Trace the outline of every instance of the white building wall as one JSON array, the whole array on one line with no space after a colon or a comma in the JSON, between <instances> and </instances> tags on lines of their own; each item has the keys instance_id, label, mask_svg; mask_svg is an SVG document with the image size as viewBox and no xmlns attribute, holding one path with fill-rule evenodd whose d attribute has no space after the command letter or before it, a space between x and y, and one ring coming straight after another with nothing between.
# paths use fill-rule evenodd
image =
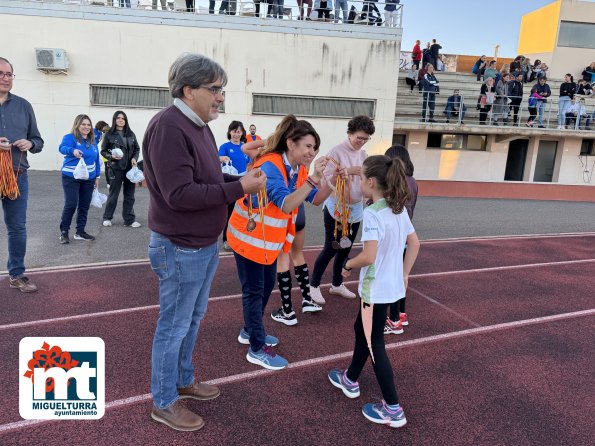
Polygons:
<instances>
[{"instance_id":1,"label":"white building wall","mask_svg":"<svg viewBox=\"0 0 595 446\"><path fill-rule=\"evenodd\" d=\"M13 63L16 76L13 92L32 102L45 145L43 153L29 157L32 169L60 169L62 157L56 151L62 136L70 131L74 117L81 113L89 114L94 122L105 119L109 124L116 108L90 107L89 84L97 84L166 87L168 67L182 52L198 52L213 58L225 68L229 77L226 93L225 113L210 124L219 144L225 142L227 126L233 120L256 124L259 134L265 136L274 130L281 117L251 115L252 93L268 93L372 99L376 101L376 133L368 146L371 153L379 152L389 147L392 140L396 98L400 29L376 29L367 35L361 33L375 27L350 26L358 31L350 34L330 24L315 25L321 29L308 29L308 23L283 23L283 28L245 24L258 23L257 19L227 18L227 23L214 24L212 18L191 15L191 26L166 19L155 20L157 12L136 10L128 11L72 5L54 5L11 1L0 3L0 28L5 36L17 36L0 52ZM61 48L66 51L71 64L67 75L48 75L36 70L35 47ZM322 154L345 138L348 119L307 118L322 135ZM158 110L123 108L128 115L131 128L141 140L149 120ZM182 17L186 14L160 13L164 17ZM108 11L102 17L96 13L100 10Z\"/></svg>"}]
</instances>

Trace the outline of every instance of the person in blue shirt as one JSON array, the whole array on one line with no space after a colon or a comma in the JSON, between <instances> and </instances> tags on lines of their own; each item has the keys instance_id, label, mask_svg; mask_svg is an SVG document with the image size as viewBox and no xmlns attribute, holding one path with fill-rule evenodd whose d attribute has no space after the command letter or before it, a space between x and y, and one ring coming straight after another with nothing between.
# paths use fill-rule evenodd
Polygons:
<instances>
[{"instance_id":1,"label":"person in blue shirt","mask_svg":"<svg viewBox=\"0 0 595 446\"><path fill-rule=\"evenodd\" d=\"M241 121L232 121L228 127L227 136L228 141L220 146L219 151L220 160L222 164L231 162L231 165L237 170L238 175L242 176L246 173L247 167L250 162L250 158L242 152L242 146L246 141L246 131ZM227 223L223 233L223 247L226 251L230 249L227 240ZM228 204L228 221L233 211L235 203Z\"/></svg>"},{"instance_id":2,"label":"person in blue shirt","mask_svg":"<svg viewBox=\"0 0 595 446\"><path fill-rule=\"evenodd\" d=\"M60 244L66 244L70 243L69 232L73 215L77 210L76 232L74 238L78 240L93 241L94 237L85 232L88 212L94 188L98 186L100 174L100 158L91 121L87 115L81 114L75 118L71 132L64 136L59 147L59 152L65 156L61 171L65 202L60 225ZM88 177L86 180L74 178L74 171L81 158L87 166Z\"/></svg>"}]
</instances>

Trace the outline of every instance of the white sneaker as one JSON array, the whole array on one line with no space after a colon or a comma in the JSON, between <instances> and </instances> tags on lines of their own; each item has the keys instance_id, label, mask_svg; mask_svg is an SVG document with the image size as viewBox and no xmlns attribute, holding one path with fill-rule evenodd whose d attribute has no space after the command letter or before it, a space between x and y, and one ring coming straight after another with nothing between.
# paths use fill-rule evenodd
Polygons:
<instances>
[{"instance_id":1,"label":"white sneaker","mask_svg":"<svg viewBox=\"0 0 595 446\"><path fill-rule=\"evenodd\" d=\"M141 227L141 224L138 222L136 221L129 225L125 225L132 228L137 228Z\"/></svg>"},{"instance_id":2,"label":"white sneaker","mask_svg":"<svg viewBox=\"0 0 595 446\"><path fill-rule=\"evenodd\" d=\"M112 224L111 220L104 220L103 222L103 226L106 227L111 227L112 225Z\"/></svg>"},{"instance_id":3,"label":"white sneaker","mask_svg":"<svg viewBox=\"0 0 595 446\"><path fill-rule=\"evenodd\" d=\"M331 294L337 295L350 299L354 299L356 296L356 294L347 289L344 284L340 284L342 285L336 287L331 285L329 292Z\"/></svg>"},{"instance_id":4,"label":"white sneaker","mask_svg":"<svg viewBox=\"0 0 595 446\"><path fill-rule=\"evenodd\" d=\"M310 295L313 302L319 305L322 305L326 303L326 301L322 295L320 289L320 287L314 287L310 285L309 287L310 289Z\"/></svg>"},{"instance_id":5,"label":"white sneaker","mask_svg":"<svg viewBox=\"0 0 595 446\"><path fill-rule=\"evenodd\" d=\"M557 128L558 130L563 129L564 129L564 126L560 125L558 125Z\"/></svg>"}]
</instances>

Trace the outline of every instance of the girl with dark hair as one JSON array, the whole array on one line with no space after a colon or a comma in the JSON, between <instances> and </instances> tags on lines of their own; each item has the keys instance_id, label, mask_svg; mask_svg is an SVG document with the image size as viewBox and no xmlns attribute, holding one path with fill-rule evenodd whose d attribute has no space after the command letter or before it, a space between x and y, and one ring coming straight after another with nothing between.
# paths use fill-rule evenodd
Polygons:
<instances>
[{"instance_id":1,"label":"girl with dark hair","mask_svg":"<svg viewBox=\"0 0 595 446\"><path fill-rule=\"evenodd\" d=\"M108 160L108 168L105 177L109 176L110 190L103 217L103 226L108 227L112 226L112 220L122 185L124 186L123 218L125 226L137 228L142 225L136 221L133 208L135 200L134 194L136 185L126 178L126 174L132 167L136 166L140 151L136 136L130 129L126 114L122 111L116 111L113 116L112 125L109 131L103 136L101 155Z\"/></svg>"},{"instance_id":2,"label":"girl with dark hair","mask_svg":"<svg viewBox=\"0 0 595 446\"><path fill-rule=\"evenodd\" d=\"M367 158L364 162L361 175L361 185L364 196L372 198L373 204L364 210L362 239L363 249L355 258L346 260L341 273L346 279L353 268L360 268L359 291L361 298L360 309L354 325L355 345L351 364L347 370L334 369L329 372L328 377L332 385L342 390L348 398L357 398L360 394L358 379L369 356L371 356L374 371L382 392L383 400L379 403L368 403L363 406L363 415L370 421L396 428L406 425L406 417L399 403L390 361L386 353L383 333L389 304L405 296L409 275L418 253L420 244L405 207L409 199L409 192L404 164L399 159L378 155ZM406 243L408 248L404 258L394 253L404 251Z\"/></svg>"},{"instance_id":3,"label":"girl with dark hair","mask_svg":"<svg viewBox=\"0 0 595 446\"><path fill-rule=\"evenodd\" d=\"M409 198L405 204L409 218L412 222L418 194L418 186L413 176L414 172L414 166L410 158L409 151L403 146L398 144L389 148L384 154L392 159L398 159L402 161L404 165L407 184L409 191ZM389 316L386 321L384 334L403 334L403 326L409 325L408 316L405 312L406 296L403 296L402 298L390 304ZM408 247L405 247L404 256Z\"/></svg>"},{"instance_id":4,"label":"girl with dark hair","mask_svg":"<svg viewBox=\"0 0 595 446\"><path fill-rule=\"evenodd\" d=\"M352 244L356 238L363 215L363 202L360 177L361 167L368 154L363 148L375 131L374 123L368 116L356 116L349 121L346 140L331 149L327 156L340 164L340 167L345 168L349 176L349 196L347 200L349 228L341 228L341 231L335 231L337 224L342 218L338 204L342 198L333 194L325 201L323 210L324 216L325 240L324 246L315 262L310 289L310 293L314 302L318 304L326 303L320 289L321 279L330 261L334 258L332 284L328 293L348 298L355 298L356 294L345 287L341 274L341 267L344 261L348 257ZM334 172L334 164L326 169L325 176L327 181L335 192L335 184L330 177ZM337 247L337 243L340 243L339 237L345 240L349 239L349 246L345 245Z\"/></svg>"},{"instance_id":5,"label":"girl with dark hair","mask_svg":"<svg viewBox=\"0 0 595 446\"><path fill-rule=\"evenodd\" d=\"M59 148L60 153L65 156L62 168L62 181L65 202L60 225L60 244L66 244L70 242L69 231L73 215L77 212L76 232L74 236L76 240L93 241L94 237L85 232L88 212L94 188L99 185L100 167L99 153L96 143L91 120L87 115L81 114L75 118L71 132L64 136ZM73 174L80 159L84 160L88 173L88 180L76 179Z\"/></svg>"},{"instance_id":6,"label":"girl with dark hair","mask_svg":"<svg viewBox=\"0 0 595 446\"><path fill-rule=\"evenodd\" d=\"M570 104L574 96L577 92L578 87L575 83L572 75L568 73L564 78L564 82L560 86L559 100L558 125L557 129L564 129L564 126L566 118L566 110Z\"/></svg>"},{"instance_id":7,"label":"girl with dark hair","mask_svg":"<svg viewBox=\"0 0 595 446\"><path fill-rule=\"evenodd\" d=\"M221 163L230 163L237 171L239 176L243 176L246 172L248 163L250 162L250 158L242 152L242 146L246 141L246 131L241 121L233 121L228 125L227 137L228 141L220 146L219 151L219 156ZM223 247L226 251L230 249L227 240L227 224L223 233ZM232 203L228 205L228 219L230 217L236 203Z\"/></svg>"},{"instance_id":8,"label":"girl with dark hair","mask_svg":"<svg viewBox=\"0 0 595 446\"><path fill-rule=\"evenodd\" d=\"M312 175L308 177L308 168L319 151L320 138L309 122L287 115L266 142L264 148L255 157L252 168L261 170L267 175L266 191L238 199L228 225L227 240L234 253L242 289L244 325L239 337L241 344L246 337L250 345L246 357L249 362L275 371L286 367L288 363L286 359L274 353L271 347L277 345L279 339L266 334L262 321L263 313L275 284L277 258L281 252L288 253L295 236L295 222L299 205L305 201L320 205L330 194L331 190L322 179L327 163L327 157L321 157L314 162Z\"/></svg>"}]
</instances>

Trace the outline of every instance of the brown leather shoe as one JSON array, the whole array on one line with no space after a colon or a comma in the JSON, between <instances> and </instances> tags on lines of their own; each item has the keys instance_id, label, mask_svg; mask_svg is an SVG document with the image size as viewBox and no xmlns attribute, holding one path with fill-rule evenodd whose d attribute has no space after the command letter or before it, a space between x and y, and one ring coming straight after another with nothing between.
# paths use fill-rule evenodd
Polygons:
<instances>
[{"instance_id":1,"label":"brown leather shoe","mask_svg":"<svg viewBox=\"0 0 595 446\"><path fill-rule=\"evenodd\" d=\"M173 429L180 431L195 431L201 429L205 424L203 418L186 408L182 401L178 400L172 405L164 409L153 407L151 414L153 419L166 425Z\"/></svg>"},{"instance_id":2,"label":"brown leather shoe","mask_svg":"<svg viewBox=\"0 0 595 446\"><path fill-rule=\"evenodd\" d=\"M218 387L204 383L195 382L193 385L183 388L179 388L178 391L180 399L186 399L188 398L202 401L215 399L220 395L220 391Z\"/></svg>"},{"instance_id":3,"label":"brown leather shoe","mask_svg":"<svg viewBox=\"0 0 595 446\"><path fill-rule=\"evenodd\" d=\"M9 283L11 288L16 288L25 293L32 293L38 291L37 286L31 282L29 280L25 275L16 279L9 279Z\"/></svg>"}]
</instances>

